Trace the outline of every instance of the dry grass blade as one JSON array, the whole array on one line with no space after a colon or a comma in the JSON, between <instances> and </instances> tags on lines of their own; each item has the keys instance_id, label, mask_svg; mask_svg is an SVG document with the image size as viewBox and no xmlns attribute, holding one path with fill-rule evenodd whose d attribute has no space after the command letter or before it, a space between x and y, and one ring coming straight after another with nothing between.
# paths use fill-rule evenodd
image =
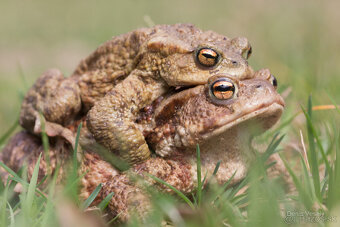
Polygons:
<instances>
[{"instance_id":1,"label":"dry grass blade","mask_svg":"<svg viewBox=\"0 0 340 227\"><path fill-rule=\"evenodd\" d=\"M301 129L300 131L300 137L303 150L302 151L303 158L306 165L308 171L310 171L310 167L308 161L307 153L304 141L303 135Z\"/></svg>"}]
</instances>

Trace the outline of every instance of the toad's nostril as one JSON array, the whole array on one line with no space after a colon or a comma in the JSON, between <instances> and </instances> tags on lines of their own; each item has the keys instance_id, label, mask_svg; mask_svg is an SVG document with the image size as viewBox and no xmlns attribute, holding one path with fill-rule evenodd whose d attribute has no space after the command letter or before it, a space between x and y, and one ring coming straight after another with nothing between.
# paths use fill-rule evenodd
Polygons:
<instances>
[{"instance_id":1,"label":"toad's nostril","mask_svg":"<svg viewBox=\"0 0 340 227\"><path fill-rule=\"evenodd\" d=\"M259 84L260 85L256 85L256 88L261 88L263 86Z\"/></svg>"},{"instance_id":2,"label":"toad's nostril","mask_svg":"<svg viewBox=\"0 0 340 227\"><path fill-rule=\"evenodd\" d=\"M235 66L239 65L238 64L238 62L236 61L232 61L232 64Z\"/></svg>"}]
</instances>

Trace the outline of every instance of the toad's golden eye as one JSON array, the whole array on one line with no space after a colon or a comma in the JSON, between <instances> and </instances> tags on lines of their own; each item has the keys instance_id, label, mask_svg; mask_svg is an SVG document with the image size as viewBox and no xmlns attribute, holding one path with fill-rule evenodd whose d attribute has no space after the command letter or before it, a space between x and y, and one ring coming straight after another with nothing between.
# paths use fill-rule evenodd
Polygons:
<instances>
[{"instance_id":1,"label":"toad's golden eye","mask_svg":"<svg viewBox=\"0 0 340 227\"><path fill-rule=\"evenodd\" d=\"M220 79L211 84L210 89L211 89L211 93L218 99L222 100L226 100L231 98L234 96L235 92L236 89L234 84L230 81L225 79Z\"/></svg>"},{"instance_id":2,"label":"toad's golden eye","mask_svg":"<svg viewBox=\"0 0 340 227\"><path fill-rule=\"evenodd\" d=\"M274 87L276 89L278 85L277 80L271 73L269 80Z\"/></svg>"},{"instance_id":3,"label":"toad's golden eye","mask_svg":"<svg viewBox=\"0 0 340 227\"><path fill-rule=\"evenodd\" d=\"M206 67L210 67L214 66L218 63L219 59L219 55L217 52L210 48L202 48L198 50L197 55L197 59L200 64Z\"/></svg>"}]
</instances>

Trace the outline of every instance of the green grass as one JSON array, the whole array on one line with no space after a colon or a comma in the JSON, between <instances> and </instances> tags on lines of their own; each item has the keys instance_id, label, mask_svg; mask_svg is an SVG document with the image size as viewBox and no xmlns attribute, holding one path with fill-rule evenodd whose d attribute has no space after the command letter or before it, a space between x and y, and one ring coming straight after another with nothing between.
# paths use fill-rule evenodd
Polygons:
<instances>
[{"instance_id":1,"label":"green grass","mask_svg":"<svg viewBox=\"0 0 340 227\"><path fill-rule=\"evenodd\" d=\"M249 175L236 185L231 186L230 182L233 177L224 185L217 185L210 179L214 176L198 178L196 193L191 196L185 195L172 186L154 176L148 175L153 179L174 191L175 195L164 194L153 189L150 191L154 208L142 224L136 217L124 226L159 226L163 220L176 226L220 226L224 224L235 226L298 226L302 223L319 226L327 226L334 223L339 211L340 201L340 159L339 128L333 127L331 132L327 133L328 143L320 141L322 128L317 128L312 117L312 104L310 97L305 113L306 121L306 129L309 143L306 150L308 158L304 159L302 154L298 153L297 158L300 168L292 167L292 161L287 160L280 146L285 136L273 135L272 140L264 152L256 152L256 159L251 165ZM86 201L78 201L75 194L79 190L77 183L82 176L71 174L70 179L63 188L61 193L56 191L56 177L59 171L45 180L50 182L47 188L41 191L37 186L38 167L40 160L41 154L33 171L31 180L27 182L24 170L21 177L12 171L4 164L0 163L1 167L5 168L10 174L10 180L0 188L0 220L1 226L47 226L58 226L60 222L57 211L60 199L67 195L68 201L78 207L80 213L87 210L102 188L100 183ZM274 164L266 162L269 157L281 150L280 154L296 188L295 193L286 193L278 179L268 178L266 170ZM294 216L294 212L315 212L309 217L314 218L321 213L327 221L319 221L315 223L301 220L298 216ZM105 213L105 208L114 193L110 193L98 206L97 214L98 218ZM201 176L200 161L200 149L197 145L197 174ZM18 196L12 191L17 183L22 184L23 192ZM75 148L73 162L73 168L77 168L78 164ZM331 143L334 150L326 153L324 148ZM217 173L219 168L219 163L216 163L216 167L213 175ZM206 179L208 183L205 188L201 185ZM113 225L116 217L107 221ZM69 191L73 192L70 197Z\"/></svg>"}]
</instances>

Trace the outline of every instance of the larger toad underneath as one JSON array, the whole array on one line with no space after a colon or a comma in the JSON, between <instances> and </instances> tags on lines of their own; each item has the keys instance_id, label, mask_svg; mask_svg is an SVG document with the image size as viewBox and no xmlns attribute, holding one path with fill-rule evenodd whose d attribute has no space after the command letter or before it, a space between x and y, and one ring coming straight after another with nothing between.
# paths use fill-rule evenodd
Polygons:
<instances>
[{"instance_id":1,"label":"larger toad underneath","mask_svg":"<svg viewBox=\"0 0 340 227\"><path fill-rule=\"evenodd\" d=\"M250 162L254 156L250 143L255 131L259 134L271 127L280 118L284 104L282 97L275 91L276 81L268 70L262 70L254 74L255 78L243 80L236 79L226 74L221 74L211 77L205 85L200 85L180 92L168 97L161 101L148 119L140 122L138 126L144 133L148 144L156 153L143 163L135 164L126 172L119 171L97 155L94 150L85 150L84 157L80 173L88 172L82 180L81 196L86 199L100 182L104 185L97 201L103 200L111 191L115 193L109 204L109 212L113 215L120 214L120 219L125 220L130 216L131 209L138 212L142 217L148 208L148 198L140 186L130 180L129 176L137 175L146 179L149 183L169 192L172 191L162 187L150 178L147 174L151 174L167 182L186 194L194 192L197 185L196 160L195 145L199 142L201 150L202 173L206 173L209 178L212 174L217 162L222 162L215 178L220 185L227 182L234 173L232 183L238 182L245 177ZM30 155L29 162L31 168L42 149L41 142L25 132L21 132L12 138L2 154L2 160L12 167L18 169L18 164L21 160L15 152L21 157ZM64 157L65 151L64 144L56 142L52 146L50 153L54 155L52 159L52 166L65 160L59 160L55 157ZM40 179L46 172L46 161L42 159ZM34 152L29 153L27 146L33 147Z\"/></svg>"}]
</instances>

